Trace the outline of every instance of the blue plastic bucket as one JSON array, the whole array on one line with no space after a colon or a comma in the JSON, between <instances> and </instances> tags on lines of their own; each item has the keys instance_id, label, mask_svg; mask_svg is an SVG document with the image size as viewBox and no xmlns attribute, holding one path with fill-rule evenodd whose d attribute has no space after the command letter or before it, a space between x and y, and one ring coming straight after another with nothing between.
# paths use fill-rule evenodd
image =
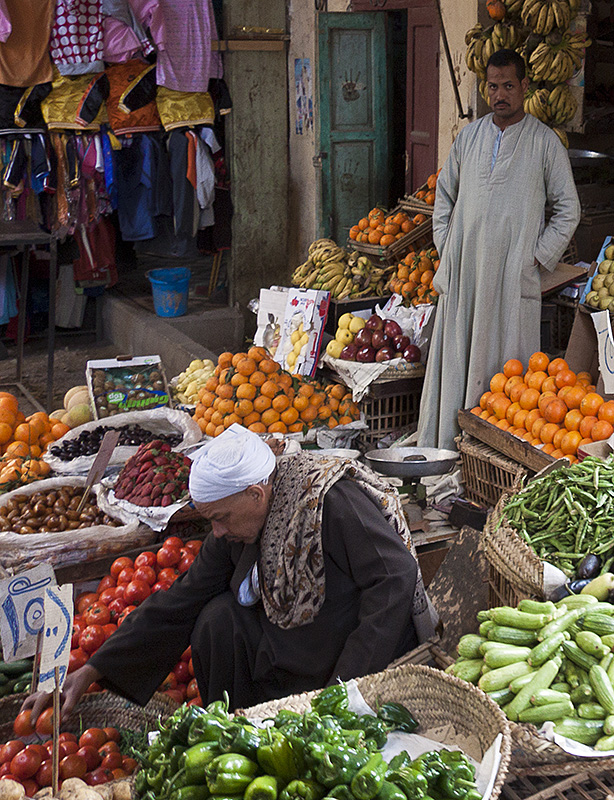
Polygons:
<instances>
[{"instance_id":1,"label":"blue plastic bucket","mask_svg":"<svg viewBox=\"0 0 614 800\"><path fill-rule=\"evenodd\" d=\"M156 314L162 317L177 317L185 314L187 310L188 294L191 269L183 267L163 268L149 270L146 274L152 286L154 306Z\"/></svg>"}]
</instances>

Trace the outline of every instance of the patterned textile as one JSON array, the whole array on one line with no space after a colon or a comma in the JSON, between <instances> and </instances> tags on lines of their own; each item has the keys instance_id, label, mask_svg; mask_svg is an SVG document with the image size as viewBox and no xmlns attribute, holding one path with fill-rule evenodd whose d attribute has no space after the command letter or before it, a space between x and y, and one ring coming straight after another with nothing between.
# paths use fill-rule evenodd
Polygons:
<instances>
[{"instance_id":1,"label":"patterned textile","mask_svg":"<svg viewBox=\"0 0 614 800\"><path fill-rule=\"evenodd\" d=\"M57 0L55 19L52 30L50 49L54 63L62 75L74 75L102 71L104 67L103 58L103 33L102 0Z\"/></svg>"}]
</instances>

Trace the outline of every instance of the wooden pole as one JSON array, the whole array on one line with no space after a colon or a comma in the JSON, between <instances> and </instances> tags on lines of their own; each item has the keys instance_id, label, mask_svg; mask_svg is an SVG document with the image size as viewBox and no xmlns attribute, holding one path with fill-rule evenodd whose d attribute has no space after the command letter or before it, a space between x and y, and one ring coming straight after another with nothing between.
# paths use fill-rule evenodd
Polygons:
<instances>
[{"instance_id":1,"label":"wooden pole","mask_svg":"<svg viewBox=\"0 0 614 800\"><path fill-rule=\"evenodd\" d=\"M52 787L54 796L58 796L59 772L59 740L60 718L60 699L59 676L59 669L56 665L54 672L55 684L53 692L53 717L52 762Z\"/></svg>"}]
</instances>

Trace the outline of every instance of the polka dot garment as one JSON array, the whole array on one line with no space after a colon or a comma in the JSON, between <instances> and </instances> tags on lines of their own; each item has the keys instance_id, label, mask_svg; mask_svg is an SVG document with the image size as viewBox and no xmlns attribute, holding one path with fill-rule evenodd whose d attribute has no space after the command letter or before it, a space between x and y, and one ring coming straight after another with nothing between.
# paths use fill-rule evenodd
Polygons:
<instances>
[{"instance_id":1,"label":"polka dot garment","mask_svg":"<svg viewBox=\"0 0 614 800\"><path fill-rule=\"evenodd\" d=\"M50 50L53 61L63 74L71 73L76 74L102 70L103 38L102 0L57 0L55 18L50 41Z\"/></svg>"}]
</instances>

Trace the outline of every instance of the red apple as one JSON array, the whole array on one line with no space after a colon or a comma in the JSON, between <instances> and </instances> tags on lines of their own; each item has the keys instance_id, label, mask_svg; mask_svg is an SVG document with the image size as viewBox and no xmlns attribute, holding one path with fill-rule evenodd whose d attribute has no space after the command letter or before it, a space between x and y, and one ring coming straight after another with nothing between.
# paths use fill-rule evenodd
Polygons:
<instances>
[{"instance_id":1,"label":"red apple","mask_svg":"<svg viewBox=\"0 0 614 800\"><path fill-rule=\"evenodd\" d=\"M372 331L364 326L355 336L354 343L359 347L367 346L371 346L372 342Z\"/></svg>"},{"instance_id":2,"label":"red apple","mask_svg":"<svg viewBox=\"0 0 614 800\"><path fill-rule=\"evenodd\" d=\"M394 337L402 335L402 330L400 326L397 322L393 320L387 319L384 324L384 331L392 340Z\"/></svg>"},{"instance_id":3,"label":"red apple","mask_svg":"<svg viewBox=\"0 0 614 800\"><path fill-rule=\"evenodd\" d=\"M358 347L356 344L352 343L345 346L342 350L340 354L340 359L347 360L355 360Z\"/></svg>"},{"instance_id":4,"label":"red apple","mask_svg":"<svg viewBox=\"0 0 614 800\"><path fill-rule=\"evenodd\" d=\"M420 350L416 345L410 344L403 352L403 356L405 360L411 363L415 362L419 362L421 358L421 354Z\"/></svg>"},{"instance_id":5,"label":"red apple","mask_svg":"<svg viewBox=\"0 0 614 800\"><path fill-rule=\"evenodd\" d=\"M374 362L376 353L375 349L372 347L367 345L360 348L356 354L356 361L361 362Z\"/></svg>"},{"instance_id":6,"label":"red apple","mask_svg":"<svg viewBox=\"0 0 614 800\"><path fill-rule=\"evenodd\" d=\"M372 335L371 344L375 349L379 349L385 346L392 346L392 341L389 336L387 336L383 330L374 330Z\"/></svg>"},{"instance_id":7,"label":"red apple","mask_svg":"<svg viewBox=\"0 0 614 800\"><path fill-rule=\"evenodd\" d=\"M395 336L393 340L393 345L396 351L401 353L411 344L410 337L403 335Z\"/></svg>"},{"instance_id":8,"label":"red apple","mask_svg":"<svg viewBox=\"0 0 614 800\"><path fill-rule=\"evenodd\" d=\"M383 330L384 326L384 321L378 314L372 314L368 319L365 324L366 328L373 330Z\"/></svg>"},{"instance_id":9,"label":"red apple","mask_svg":"<svg viewBox=\"0 0 614 800\"><path fill-rule=\"evenodd\" d=\"M375 358L376 362L380 362L389 360L395 358L397 354L395 352L393 348L389 346L384 346L377 351Z\"/></svg>"}]
</instances>

